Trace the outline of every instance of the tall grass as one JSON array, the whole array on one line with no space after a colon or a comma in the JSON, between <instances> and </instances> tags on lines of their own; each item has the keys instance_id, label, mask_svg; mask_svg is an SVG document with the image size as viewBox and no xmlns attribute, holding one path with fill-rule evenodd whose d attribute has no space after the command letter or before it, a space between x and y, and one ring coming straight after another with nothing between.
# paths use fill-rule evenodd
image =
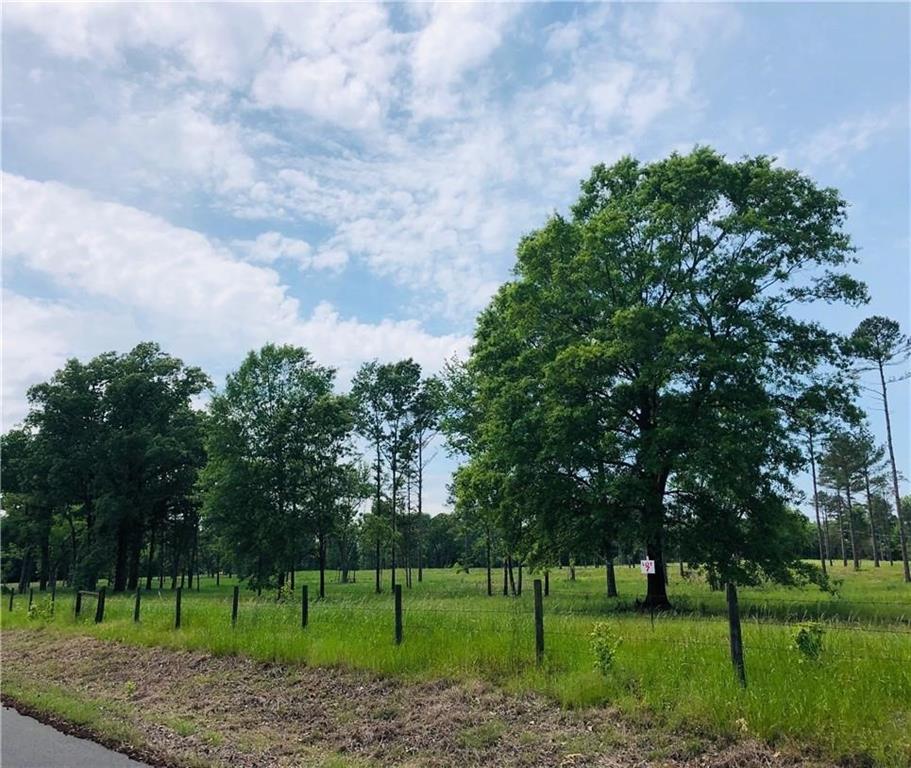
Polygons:
<instances>
[{"instance_id":1,"label":"tall grass","mask_svg":"<svg viewBox=\"0 0 911 768\"><path fill-rule=\"evenodd\" d=\"M301 629L299 600L276 602L274 594L258 597L243 588L237 627L230 626L232 580L203 580L201 591L184 589L181 630L174 630L174 595L169 591L143 593L141 623L132 623L133 596L108 596L103 624L93 624L94 600L87 599L79 620L72 615L73 596L59 591L54 617L28 619L21 596L10 615L3 600L3 627L41 627L129 643L244 655L261 660L344 666L413 679L485 679L517 691L539 691L570 707L608 704L664 727L682 727L706 734L732 736L748 733L776 744L799 744L831 759L873 760L886 767L911 763L911 592L902 584L900 570L867 566L859 573L834 569L841 584L836 594L776 588L743 590L744 634L748 687L742 691L730 670L722 595L710 592L704 583L671 575L671 600L685 612L649 616L628 608L644 586L638 570L618 569L621 600L604 598L603 568L576 568L577 579L570 582L568 569L551 572L551 594L545 601L545 662L535 666L531 577L526 573L526 591L520 598L487 597L483 570L461 575L450 571L426 571L424 582L404 591L404 643L393 643L393 604L388 592L374 595L372 575L364 572L355 584L330 583L326 600L311 602L308 628ZM595 622L606 618L622 638L615 664L607 676L596 670L588 636ZM794 620L819 617L826 627L823 655L816 661L803 659L793 646ZM315 573L298 575L314 595Z\"/></svg>"}]
</instances>

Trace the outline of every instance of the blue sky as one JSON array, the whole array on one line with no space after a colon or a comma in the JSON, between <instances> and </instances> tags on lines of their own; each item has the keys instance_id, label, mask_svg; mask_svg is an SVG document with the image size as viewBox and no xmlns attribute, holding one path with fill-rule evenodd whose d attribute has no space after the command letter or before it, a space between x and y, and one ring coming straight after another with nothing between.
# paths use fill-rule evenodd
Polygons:
<instances>
[{"instance_id":1,"label":"blue sky","mask_svg":"<svg viewBox=\"0 0 911 768\"><path fill-rule=\"evenodd\" d=\"M909 329L909 13L908 4L488 4L52 5L7 3L3 19L3 416L6 427L23 417L26 386L46 378L70 356L86 357L150 338L222 380L248 350L269 340L304 344L322 361L338 367L342 386L363 359L413 356L430 371L468 348L474 317L509 273L518 237L570 205L591 165L629 153L646 160L707 143L734 157L765 152L841 191L850 204L848 227L860 252L855 274L868 282L873 301L859 312L823 306L814 311L828 326L846 332L868 313L889 314ZM892 389L898 457L908 467L909 399L907 382ZM442 509L452 462L442 456L434 463L428 496L432 510ZM868 401L874 431L882 435L882 414Z\"/></svg>"}]
</instances>

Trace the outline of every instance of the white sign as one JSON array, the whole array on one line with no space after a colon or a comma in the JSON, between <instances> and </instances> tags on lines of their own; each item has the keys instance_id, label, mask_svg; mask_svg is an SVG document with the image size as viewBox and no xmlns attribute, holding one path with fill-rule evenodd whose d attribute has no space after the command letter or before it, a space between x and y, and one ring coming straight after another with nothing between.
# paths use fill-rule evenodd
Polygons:
<instances>
[{"instance_id":1,"label":"white sign","mask_svg":"<svg viewBox=\"0 0 911 768\"><path fill-rule=\"evenodd\" d=\"M655 560L645 559L647 560L642 560L640 564L641 568L641 572L644 574L655 574Z\"/></svg>"}]
</instances>

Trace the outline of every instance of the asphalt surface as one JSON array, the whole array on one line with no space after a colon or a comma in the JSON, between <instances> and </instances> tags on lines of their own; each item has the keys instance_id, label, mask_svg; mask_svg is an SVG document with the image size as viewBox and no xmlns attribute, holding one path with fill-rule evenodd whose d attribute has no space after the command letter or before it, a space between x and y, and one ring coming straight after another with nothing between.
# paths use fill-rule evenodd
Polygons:
<instances>
[{"instance_id":1,"label":"asphalt surface","mask_svg":"<svg viewBox=\"0 0 911 768\"><path fill-rule=\"evenodd\" d=\"M105 748L91 741L64 734L29 717L23 716L11 708L3 707L0 717L0 767L5 768L150 768L145 764L137 762L123 755Z\"/></svg>"}]
</instances>

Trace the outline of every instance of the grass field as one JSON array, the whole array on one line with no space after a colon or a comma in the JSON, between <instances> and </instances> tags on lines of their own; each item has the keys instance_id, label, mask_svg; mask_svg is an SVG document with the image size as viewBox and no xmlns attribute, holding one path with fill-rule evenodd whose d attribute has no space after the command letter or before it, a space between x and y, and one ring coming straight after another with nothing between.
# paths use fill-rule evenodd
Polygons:
<instances>
[{"instance_id":1,"label":"grass field","mask_svg":"<svg viewBox=\"0 0 911 768\"><path fill-rule=\"evenodd\" d=\"M326 600L310 602L308 629L301 630L299 597L277 604L274 594L258 598L243 588L237 626L230 626L232 580L202 579L202 590L183 590L181 629L174 630L174 593L143 592L141 623L132 623L133 596L108 596L103 624L93 624L94 600L87 598L81 619L73 618L73 595L58 590L55 615L47 615L47 597L36 595L37 616L27 616L27 596L16 596L12 613L3 599L2 626L80 633L131 644L207 650L217 655L240 654L260 660L348 666L411 679L485 679L512 690L541 692L570 707L608 704L663 729L684 729L698 736L756 736L772 744L809 749L831 760L860 765L905 766L911 764L911 589L902 583L900 566L877 568L866 562L858 574L837 564L832 574L838 586L835 595L812 589L743 589L741 594L748 687L740 690L730 668L723 593L713 593L699 579L681 579L673 567L668 591L677 611L652 617L632 609L633 601L644 593L644 578L637 569L617 568L620 599L604 598L604 568L576 568L577 579L570 582L568 569L551 571L549 596L545 600L545 661L539 668L535 663L531 574L525 574L525 592L520 598L486 597L483 572L426 571L424 581L404 591L404 643L393 643L393 605L389 593L374 595L372 572L361 572L355 584L328 583ZM589 636L596 621L607 620L622 639L612 671L605 675L594 668ZM794 623L813 617L825 624L824 652L816 662L803 659L793 648ZM316 573L297 576L315 594Z\"/></svg>"}]
</instances>

